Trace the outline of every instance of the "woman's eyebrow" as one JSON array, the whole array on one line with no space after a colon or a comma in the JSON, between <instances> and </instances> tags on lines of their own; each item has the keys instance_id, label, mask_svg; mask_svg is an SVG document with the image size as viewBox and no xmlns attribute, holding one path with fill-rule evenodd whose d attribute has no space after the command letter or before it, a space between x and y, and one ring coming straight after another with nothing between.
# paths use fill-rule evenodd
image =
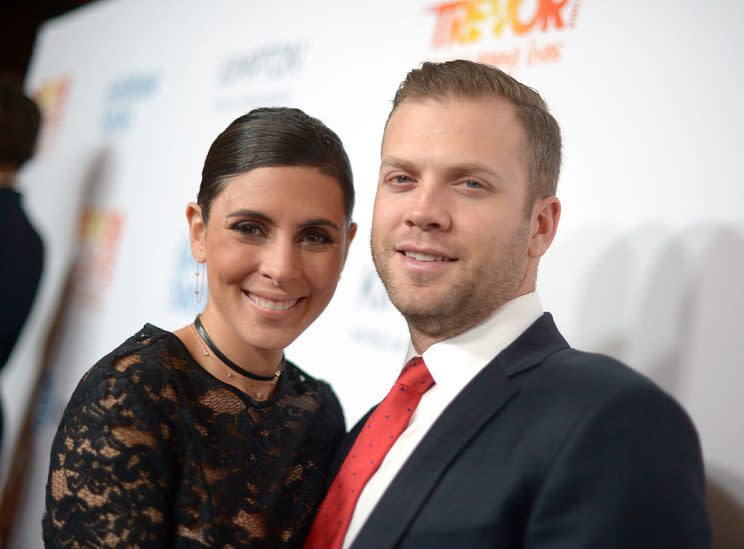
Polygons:
<instances>
[{"instance_id":1,"label":"woman's eyebrow","mask_svg":"<svg viewBox=\"0 0 744 549\"><path fill-rule=\"evenodd\" d=\"M340 230L337 224L328 219L322 218L314 218L316 219L311 219L301 223L299 225L302 229L311 226L318 226L318 225L331 227L339 232Z\"/></svg>"},{"instance_id":2,"label":"woman's eyebrow","mask_svg":"<svg viewBox=\"0 0 744 549\"><path fill-rule=\"evenodd\" d=\"M273 218L266 214L257 210L245 209L240 209L229 213L226 217L228 218L237 217L242 217L254 219L262 221L267 224L276 225L276 223ZM301 228L306 228L312 226L328 226L340 232L339 226L328 218L313 218L303 222L298 225Z\"/></svg>"},{"instance_id":3,"label":"woman's eyebrow","mask_svg":"<svg viewBox=\"0 0 744 549\"><path fill-rule=\"evenodd\" d=\"M244 209L240 209L230 213L225 216L229 218L236 217L248 217L254 219L260 220L268 224L275 224L274 220L269 216L262 212L256 210Z\"/></svg>"}]
</instances>

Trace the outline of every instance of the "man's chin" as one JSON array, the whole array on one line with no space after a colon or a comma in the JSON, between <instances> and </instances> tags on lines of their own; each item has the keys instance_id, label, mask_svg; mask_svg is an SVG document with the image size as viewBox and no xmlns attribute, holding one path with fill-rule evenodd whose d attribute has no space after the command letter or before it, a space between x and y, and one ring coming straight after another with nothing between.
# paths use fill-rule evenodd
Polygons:
<instances>
[{"instance_id":1,"label":"man's chin","mask_svg":"<svg viewBox=\"0 0 744 549\"><path fill-rule=\"evenodd\" d=\"M389 293L390 298L393 304L403 316L411 315L414 316L429 316L433 317L446 316L450 315L456 312L457 304L453 303L451 299L439 299L422 289L416 291L407 291L402 298L400 294L396 295L397 292Z\"/></svg>"},{"instance_id":2,"label":"man's chin","mask_svg":"<svg viewBox=\"0 0 744 549\"><path fill-rule=\"evenodd\" d=\"M423 307L420 303L400 304L400 305L393 303L409 325L437 327L444 324L448 324L455 318L457 311L457 307L447 306L434 307L430 306Z\"/></svg>"},{"instance_id":3,"label":"man's chin","mask_svg":"<svg viewBox=\"0 0 744 549\"><path fill-rule=\"evenodd\" d=\"M431 343L451 337L460 333L463 331L461 325L453 315L436 315L408 314L402 313L412 335L425 336Z\"/></svg>"}]
</instances>

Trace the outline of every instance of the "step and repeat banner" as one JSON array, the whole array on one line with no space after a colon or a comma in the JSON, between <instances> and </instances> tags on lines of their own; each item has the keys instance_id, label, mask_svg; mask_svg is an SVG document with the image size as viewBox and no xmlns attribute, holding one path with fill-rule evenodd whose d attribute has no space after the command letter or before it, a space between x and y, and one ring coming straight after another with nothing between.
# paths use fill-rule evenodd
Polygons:
<instances>
[{"instance_id":1,"label":"step and repeat banner","mask_svg":"<svg viewBox=\"0 0 744 549\"><path fill-rule=\"evenodd\" d=\"M466 58L496 64L542 93L561 125L565 136L565 163L558 191L564 206L559 235L541 265L538 287L544 304L573 346L613 355L649 376L679 399L694 419L701 436L710 480L729 497L744 503L744 433L742 429L744 373L744 189L739 163L744 107L741 101L744 6L735 1L605 2L597 0L414 0L261 2L257 0L111 0L94 3L50 21L40 30L26 84L45 112L39 154L21 175L25 203L47 244L46 272L33 313L0 381L7 423L0 473L5 477L52 325L57 325L34 421L34 446L13 544L24 548L41 546L40 527L49 448L63 408L84 371L147 322L172 330L189 323L198 311L192 297L195 265L188 248L185 205L196 197L203 160L214 137L233 119L257 106L296 106L326 122L345 142L355 171L359 232L334 300L322 317L289 348L286 355L308 371L331 382L343 404L349 426L386 393L400 366L408 339L404 323L388 301L371 262L368 241L382 130L397 86L409 70L424 61Z\"/></svg>"}]
</instances>

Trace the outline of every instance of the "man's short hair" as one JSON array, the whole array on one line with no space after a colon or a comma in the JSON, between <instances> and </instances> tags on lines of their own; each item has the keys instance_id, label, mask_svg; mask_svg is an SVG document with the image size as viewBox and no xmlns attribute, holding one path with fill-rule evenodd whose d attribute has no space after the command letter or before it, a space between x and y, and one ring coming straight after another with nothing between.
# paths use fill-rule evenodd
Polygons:
<instances>
[{"instance_id":1,"label":"man's short hair","mask_svg":"<svg viewBox=\"0 0 744 549\"><path fill-rule=\"evenodd\" d=\"M421 67L410 71L397 90L388 120L399 106L406 100L479 98L492 96L506 99L516 107L516 114L525 134L525 149L529 182L527 208L531 207L535 200L555 194L560 173L562 146L559 124L550 113L545 102L537 92L494 66L463 60L454 60L440 63L424 62Z\"/></svg>"},{"instance_id":2,"label":"man's short hair","mask_svg":"<svg viewBox=\"0 0 744 549\"><path fill-rule=\"evenodd\" d=\"M41 120L41 113L36 103L25 94L21 86L10 78L4 77L0 79L0 165L7 165L17 169L33 156Z\"/></svg>"}]
</instances>

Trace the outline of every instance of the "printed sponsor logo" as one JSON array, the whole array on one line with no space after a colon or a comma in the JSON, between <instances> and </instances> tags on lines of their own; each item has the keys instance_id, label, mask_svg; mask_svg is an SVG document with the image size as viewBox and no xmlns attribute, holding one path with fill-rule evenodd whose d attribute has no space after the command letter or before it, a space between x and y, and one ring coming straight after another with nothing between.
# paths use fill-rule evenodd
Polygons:
<instances>
[{"instance_id":1,"label":"printed sponsor logo","mask_svg":"<svg viewBox=\"0 0 744 549\"><path fill-rule=\"evenodd\" d=\"M112 280L116 262L118 247L124 224L124 216L120 211L91 208L87 208L82 215L80 226L80 254L73 275L73 295L84 304L93 307L100 307L109 289Z\"/></svg>"},{"instance_id":2,"label":"printed sponsor logo","mask_svg":"<svg viewBox=\"0 0 744 549\"><path fill-rule=\"evenodd\" d=\"M357 296L357 302L366 309L378 311L396 311L389 299L385 288L376 271L372 268L366 268L364 273L360 280Z\"/></svg>"},{"instance_id":3,"label":"printed sponsor logo","mask_svg":"<svg viewBox=\"0 0 744 549\"><path fill-rule=\"evenodd\" d=\"M306 55L306 46L300 43L280 43L229 56L217 67L216 82L219 87L219 94L215 101L215 110L221 112L230 112L231 116L244 113L252 108L265 105L286 105L292 103L295 79L303 69Z\"/></svg>"},{"instance_id":4,"label":"printed sponsor logo","mask_svg":"<svg viewBox=\"0 0 744 549\"><path fill-rule=\"evenodd\" d=\"M42 129L40 133L38 149L39 154L43 154L51 150L56 142L57 137L61 129L62 125L63 116L66 109L70 86L70 79L66 77L61 77L44 81L33 94L42 113L43 120Z\"/></svg>"},{"instance_id":5,"label":"printed sponsor logo","mask_svg":"<svg viewBox=\"0 0 744 549\"><path fill-rule=\"evenodd\" d=\"M116 80L109 88L106 96L102 121L102 130L108 134L122 132L130 128L134 120L136 107L154 95L159 85L159 75L152 73L145 73L132 75Z\"/></svg>"},{"instance_id":6,"label":"printed sponsor logo","mask_svg":"<svg viewBox=\"0 0 744 549\"><path fill-rule=\"evenodd\" d=\"M408 339L408 334L404 327L396 323L391 323L390 318L399 318L399 314L390 301L386 291L375 270L371 267L366 267L359 278L356 302L356 308L359 313L350 324L350 331L349 336L352 341L378 349L397 351L405 350Z\"/></svg>"},{"instance_id":7,"label":"printed sponsor logo","mask_svg":"<svg viewBox=\"0 0 744 549\"><path fill-rule=\"evenodd\" d=\"M262 78L274 80L282 79L295 74L302 68L304 57L304 48L301 44L290 43L269 46L229 57L218 69L218 78L225 86L242 81L249 81Z\"/></svg>"},{"instance_id":8,"label":"printed sponsor logo","mask_svg":"<svg viewBox=\"0 0 744 549\"><path fill-rule=\"evenodd\" d=\"M171 306L175 311L195 314L203 311L207 300L207 291L206 268L199 268L199 279L203 278L205 280L199 280L200 287L203 292L200 303L196 304L195 293L197 281L195 274L197 270L197 264L192 255L188 239L183 239L179 245L176 255L174 273L171 286Z\"/></svg>"},{"instance_id":9,"label":"printed sponsor logo","mask_svg":"<svg viewBox=\"0 0 744 549\"><path fill-rule=\"evenodd\" d=\"M458 56L494 65L508 72L516 72L520 67L559 63L563 59L566 33L574 29L579 14L580 0L456 0L435 5L429 10L435 20L432 46L437 50L449 50L444 52L446 57Z\"/></svg>"}]
</instances>

